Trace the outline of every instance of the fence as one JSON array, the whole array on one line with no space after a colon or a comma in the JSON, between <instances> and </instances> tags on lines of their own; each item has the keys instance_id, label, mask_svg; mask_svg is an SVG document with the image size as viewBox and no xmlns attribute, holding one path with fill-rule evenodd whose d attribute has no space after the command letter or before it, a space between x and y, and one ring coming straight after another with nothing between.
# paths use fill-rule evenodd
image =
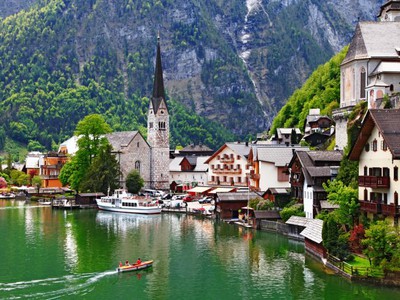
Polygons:
<instances>
[{"instance_id":1,"label":"fence","mask_svg":"<svg viewBox=\"0 0 400 300\"><path fill-rule=\"evenodd\" d=\"M354 277L369 277L382 278L384 277L384 273L382 269L378 268L370 267L353 266L331 255L328 255L327 259L331 264L343 272L350 275Z\"/></svg>"}]
</instances>

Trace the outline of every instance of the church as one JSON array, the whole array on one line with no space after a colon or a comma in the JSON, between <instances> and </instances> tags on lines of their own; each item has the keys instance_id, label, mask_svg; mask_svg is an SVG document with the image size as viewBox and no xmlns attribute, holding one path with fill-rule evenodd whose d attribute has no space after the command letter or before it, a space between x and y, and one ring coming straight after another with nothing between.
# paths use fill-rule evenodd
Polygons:
<instances>
[{"instance_id":1,"label":"church","mask_svg":"<svg viewBox=\"0 0 400 300\"><path fill-rule=\"evenodd\" d=\"M147 124L147 142L139 131L128 131L111 133L106 135L109 142L112 146L120 165L121 175L120 181L121 187L125 187L126 176L133 170L137 170L144 180L145 184L144 188L163 190L169 190L169 131L169 113L165 95L160 44L160 39L158 36L153 89L152 97L150 99ZM77 143L78 137L75 136L62 143L59 148L59 153L74 155L77 149Z\"/></svg>"},{"instance_id":2,"label":"church","mask_svg":"<svg viewBox=\"0 0 400 300\"><path fill-rule=\"evenodd\" d=\"M376 22L359 22L356 27L355 32L346 55L340 67L341 76L340 87L340 108L333 111L333 118L336 123L336 143L340 150L347 146L347 119L354 106L360 102L366 102L369 109L383 108L384 104L384 96L389 97L392 101L391 106L395 108L399 105L399 99L395 97L400 91L400 0L389 0L382 5Z\"/></svg>"}]
</instances>

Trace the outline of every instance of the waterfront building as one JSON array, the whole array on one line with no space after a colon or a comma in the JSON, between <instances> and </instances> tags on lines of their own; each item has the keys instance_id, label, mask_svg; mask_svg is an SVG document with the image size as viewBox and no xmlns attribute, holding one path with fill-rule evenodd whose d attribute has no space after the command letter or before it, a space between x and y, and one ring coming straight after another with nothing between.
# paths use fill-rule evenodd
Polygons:
<instances>
[{"instance_id":1,"label":"waterfront building","mask_svg":"<svg viewBox=\"0 0 400 300\"><path fill-rule=\"evenodd\" d=\"M221 147L211 156L204 162L209 165L208 172L208 185L215 186L224 186L247 187L248 183L249 166L247 159L251 148L248 143L235 142L233 143L226 143Z\"/></svg>"},{"instance_id":2,"label":"waterfront building","mask_svg":"<svg viewBox=\"0 0 400 300\"><path fill-rule=\"evenodd\" d=\"M356 27L354 35L349 47L347 54L341 65L340 96L340 108L333 111L333 117L336 123L336 143L339 149L343 149L347 144L347 122L348 116L356 104L362 101L367 101L369 108L381 108L385 94L389 96L400 92L400 48L398 44L400 37L400 1L388 0L381 8L377 22L359 22ZM399 103L394 103L395 107Z\"/></svg>"},{"instance_id":3,"label":"waterfront building","mask_svg":"<svg viewBox=\"0 0 400 300\"><path fill-rule=\"evenodd\" d=\"M271 188L290 188L289 176L290 172L288 166L296 150L308 150L308 148L297 145L288 146L282 145L252 144L248 157L248 164L250 167L249 177L250 181L250 186L259 191L266 191Z\"/></svg>"},{"instance_id":4,"label":"waterfront building","mask_svg":"<svg viewBox=\"0 0 400 300\"><path fill-rule=\"evenodd\" d=\"M386 218L393 224L398 224L398 220L400 213L399 198L398 194L400 191L399 170L400 164L400 109L394 109L387 110L381 109L375 110L373 109L368 111L364 119L359 136L349 155L350 160L359 161L358 167L359 181L358 196L362 213L371 219Z\"/></svg>"},{"instance_id":5,"label":"waterfront building","mask_svg":"<svg viewBox=\"0 0 400 300\"><path fill-rule=\"evenodd\" d=\"M43 164L40 165L40 175L42 178L42 188L61 188L62 184L58 178L61 170L64 165L69 159L67 155L61 152L51 151L44 155L43 160Z\"/></svg>"},{"instance_id":6,"label":"waterfront building","mask_svg":"<svg viewBox=\"0 0 400 300\"><path fill-rule=\"evenodd\" d=\"M174 186L179 185L182 187L182 191L185 191L191 188L199 185L202 186L207 185L208 173L208 165L204 162L209 159L209 156L193 156L178 156L174 158L170 161L169 168L170 176L169 178L170 182L171 190L175 190Z\"/></svg>"},{"instance_id":7,"label":"waterfront building","mask_svg":"<svg viewBox=\"0 0 400 300\"><path fill-rule=\"evenodd\" d=\"M321 201L326 200L327 194L322 185L329 180L333 180L336 176L343 156L343 152L338 150L330 151L306 151L296 151L289 165L291 171L290 176L290 181L292 197L293 198L297 199L297 201L304 204L304 211L307 218L314 218L321 210Z\"/></svg>"}]
</instances>

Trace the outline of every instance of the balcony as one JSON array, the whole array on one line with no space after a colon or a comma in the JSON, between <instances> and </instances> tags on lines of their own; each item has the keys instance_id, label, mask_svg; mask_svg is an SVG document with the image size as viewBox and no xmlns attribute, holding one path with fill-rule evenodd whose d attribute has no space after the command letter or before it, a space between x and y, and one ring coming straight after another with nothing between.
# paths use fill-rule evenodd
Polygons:
<instances>
[{"instance_id":1,"label":"balcony","mask_svg":"<svg viewBox=\"0 0 400 300\"><path fill-rule=\"evenodd\" d=\"M361 211L367 212L375 214L379 214L382 212L382 208L380 203L374 202L364 201L360 200L359 203L360 203L360 207Z\"/></svg>"},{"instance_id":2,"label":"balcony","mask_svg":"<svg viewBox=\"0 0 400 300\"><path fill-rule=\"evenodd\" d=\"M358 182L360 187L380 188L390 188L390 177L372 176L359 176L359 178Z\"/></svg>"},{"instance_id":3,"label":"balcony","mask_svg":"<svg viewBox=\"0 0 400 300\"><path fill-rule=\"evenodd\" d=\"M383 215L392 216L398 216L400 213L400 209L398 205L397 207L393 204L381 204L382 212Z\"/></svg>"},{"instance_id":4,"label":"balcony","mask_svg":"<svg viewBox=\"0 0 400 300\"><path fill-rule=\"evenodd\" d=\"M214 173L217 174L240 174L242 173L242 169L215 169L211 171Z\"/></svg>"}]
</instances>

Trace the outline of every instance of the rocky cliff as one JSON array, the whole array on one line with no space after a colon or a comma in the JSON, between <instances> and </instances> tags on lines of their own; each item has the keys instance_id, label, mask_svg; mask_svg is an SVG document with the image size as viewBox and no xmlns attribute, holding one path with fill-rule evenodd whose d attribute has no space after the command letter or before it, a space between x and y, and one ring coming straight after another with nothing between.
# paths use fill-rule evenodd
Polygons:
<instances>
[{"instance_id":1,"label":"rocky cliff","mask_svg":"<svg viewBox=\"0 0 400 300\"><path fill-rule=\"evenodd\" d=\"M87 86L94 82L129 99L134 95L149 96L151 91L155 40L158 31L161 36L166 86L169 96L184 104L188 109L211 120L217 121L240 137L262 131L269 127L273 118L293 91L300 86L317 66L326 61L350 41L357 20L374 19L383 0L229 0L184 0L41 0L39 5L55 7L54 15L41 25L33 22L35 29L26 28L26 23L19 31L26 32L26 38L17 40L8 37L24 19L32 18L32 14L19 15L2 27L2 42L6 43L4 51L26 51L18 55L31 63L45 65L49 72L66 72L76 84ZM29 5L35 1L7 0L0 5L0 10L4 16ZM0 101L10 97L10 93L4 92ZM40 53L40 60L31 58ZM48 18L41 12L41 18ZM16 92L17 86L11 91Z\"/></svg>"}]
</instances>

